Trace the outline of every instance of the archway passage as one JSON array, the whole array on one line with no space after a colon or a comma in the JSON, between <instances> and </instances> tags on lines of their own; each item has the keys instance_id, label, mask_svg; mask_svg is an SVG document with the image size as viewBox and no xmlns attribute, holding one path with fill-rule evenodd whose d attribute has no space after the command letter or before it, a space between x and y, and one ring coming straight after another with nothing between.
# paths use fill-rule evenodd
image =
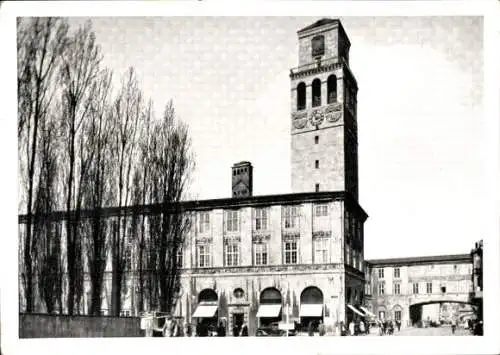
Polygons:
<instances>
[{"instance_id":1,"label":"archway passage","mask_svg":"<svg viewBox=\"0 0 500 355\"><path fill-rule=\"evenodd\" d=\"M259 320L260 326L262 327L269 326L273 323L280 322L282 319L282 297L280 291L275 288L270 287L265 289L261 292L259 300L260 305L256 316Z\"/></svg>"},{"instance_id":2,"label":"archway passage","mask_svg":"<svg viewBox=\"0 0 500 355\"><path fill-rule=\"evenodd\" d=\"M199 293L198 298L198 304L196 309L192 317L197 319L197 333L201 336L208 336L208 333L216 330L218 323L218 298L217 294L214 290L210 289L204 289Z\"/></svg>"},{"instance_id":3,"label":"archway passage","mask_svg":"<svg viewBox=\"0 0 500 355\"><path fill-rule=\"evenodd\" d=\"M461 319L463 314L470 314L477 311L472 303L467 301L453 300L438 300L434 301L426 301L413 304L409 306L410 320L410 324L413 326L421 326L432 325L432 323L443 324L448 324L455 320Z\"/></svg>"},{"instance_id":4,"label":"archway passage","mask_svg":"<svg viewBox=\"0 0 500 355\"><path fill-rule=\"evenodd\" d=\"M306 330L311 325L314 331L317 331L319 323L323 321L323 310L324 306L323 304L324 300L322 291L316 287L312 286L304 289L301 294L300 299L300 311L299 315L300 319L300 325L302 330Z\"/></svg>"}]
</instances>

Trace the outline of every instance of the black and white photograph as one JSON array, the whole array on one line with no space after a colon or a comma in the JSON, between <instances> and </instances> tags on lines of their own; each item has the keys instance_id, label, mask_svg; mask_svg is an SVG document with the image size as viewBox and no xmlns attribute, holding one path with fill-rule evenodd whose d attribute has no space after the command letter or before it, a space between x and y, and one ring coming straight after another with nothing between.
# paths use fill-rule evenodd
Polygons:
<instances>
[{"instance_id":1,"label":"black and white photograph","mask_svg":"<svg viewBox=\"0 0 500 355\"><path fill-rule=\"evenodd\" d=\"M100 4L50 1L52 9L3 3L5 24L12 34L4 53L13 61L5 84L8 127L3 134L12 142L5 149L13 184L4 184L13 200L4 208L5 222L12 226L3 236L2 250L9 258L0 302L2 354L7 327L10 349L36 350L42 338L72 348L71 341L95 338L134 353L160 351L270 352L264 344L284 344L271 349L302 353L494 353L498 327L499 234L498 225L498 102L500 97L497 54L499 1L463 2L448 13L439 1L408 2L379 2L386 11L361 1L279 1L243 5L202 1L104 2ZM133 339L135 352L123 344Z\"/></svg>"}]
</instances>

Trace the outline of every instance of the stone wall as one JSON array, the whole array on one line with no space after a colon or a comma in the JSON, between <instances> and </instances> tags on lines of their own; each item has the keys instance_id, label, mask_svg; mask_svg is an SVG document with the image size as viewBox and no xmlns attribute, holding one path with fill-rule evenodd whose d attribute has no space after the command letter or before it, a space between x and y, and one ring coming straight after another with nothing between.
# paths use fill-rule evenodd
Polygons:
<instances>
[{"instance_id":1,"label":"stone wall","mask_svg":"<svg viewBox=\"0 0 500 355\"><path fill-rule=\"evenodd\" d=\"M49 338L94 337L140 337L144 336L143 332L140 328L140 318L136 317L116 317L100 316L96 317L84 316L52 315L36 314L20 314L19 319L19 338Z\"/></svg>"}]
</instances>

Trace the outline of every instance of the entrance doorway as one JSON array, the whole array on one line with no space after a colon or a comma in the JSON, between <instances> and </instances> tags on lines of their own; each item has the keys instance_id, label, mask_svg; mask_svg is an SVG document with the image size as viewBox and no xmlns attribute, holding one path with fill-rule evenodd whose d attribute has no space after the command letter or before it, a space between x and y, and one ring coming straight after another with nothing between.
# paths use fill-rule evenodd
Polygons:
<instances>
[{"instance_id":1,"label":"entrance doorway","mask_svg":"<svg viewBox=\"0 0 500 355\"><path fill-rule=\"evenodd\" d=\"M240 332L244 322L244 314L242 313L233 313L232 316L232 322L233 328L232 330L233 336L239 336Z\"/></svg>"}]
</instances>

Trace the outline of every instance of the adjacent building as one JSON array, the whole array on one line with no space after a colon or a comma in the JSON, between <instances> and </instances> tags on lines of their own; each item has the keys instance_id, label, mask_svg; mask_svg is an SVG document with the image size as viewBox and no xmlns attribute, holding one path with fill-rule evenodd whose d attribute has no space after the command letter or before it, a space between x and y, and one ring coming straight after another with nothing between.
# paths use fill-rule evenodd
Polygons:
<instances>
[{"instance_id":1,"label":"adjacent building","mask_svg":"<svg viewBox=\"0 0 500 355\"><path fill-rule=\"evenodd\" d=\"M366 307L380 319L400 320L403 326L415 325L419 320L445 321L471 310L469 303L469 294L472 289L472 266L470 254L460 254L458 255L426 256L420 257L367 260L365 265L366 271Z\"/></svg>"},{"instance_id":2,"label":"adjacent building","mask_svg":"<svg viewBox=\"0 0 500 355\"><path fill-rule=\"evenodd\" d=\"M473 304L477 306L478 310L478 317L481 321L483 318L483 240L478 241L480 242L476 242L475 246L472 250L470 255L471 255L473 267L472 270L472 283L473 287L470 296L470 300Z\"/></svg>"}]
</instances>

